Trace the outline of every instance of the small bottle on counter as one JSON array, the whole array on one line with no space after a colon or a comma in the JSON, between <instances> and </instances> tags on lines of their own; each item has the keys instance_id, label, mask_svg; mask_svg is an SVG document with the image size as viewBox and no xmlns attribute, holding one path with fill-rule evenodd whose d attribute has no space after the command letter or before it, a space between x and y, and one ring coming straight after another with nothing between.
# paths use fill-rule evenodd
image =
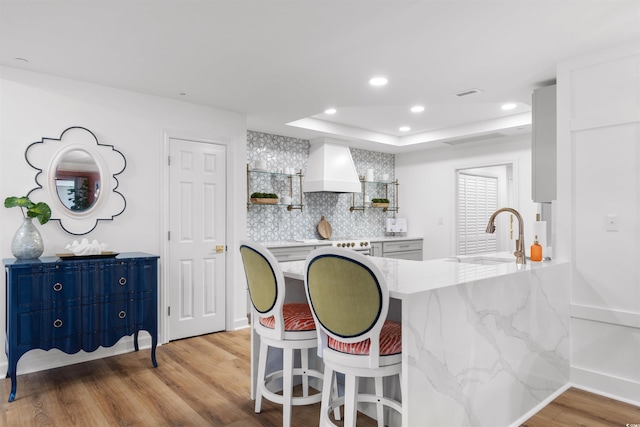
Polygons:
<instances>
[{"instance_id":1,"label":"small bottle on counter","mask_svg":"<svg viewBox=\"0 0 640 427\"><path fill-rule=\"evenodd\" d=\"M533 243L530 248L530 257L531 261L538 261L536 262L542 261L542 248L540 244L538 242L538 236L536 235Z\"/></svg>"}]
</instances>

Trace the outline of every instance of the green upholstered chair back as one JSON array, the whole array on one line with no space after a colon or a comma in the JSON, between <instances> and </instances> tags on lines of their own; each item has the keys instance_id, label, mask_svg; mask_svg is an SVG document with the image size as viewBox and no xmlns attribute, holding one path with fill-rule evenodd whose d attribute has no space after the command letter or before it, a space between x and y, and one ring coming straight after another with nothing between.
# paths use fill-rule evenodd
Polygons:
<instances>
[{"instance_id":1,"label":"green upholstered chair back","mask_svg":"<svg viewBox=\"0 0 640 427\"><path fill-rule=\"evenodd\" d=\"M378 336L387 315L389 298L384 276L368 257L350 250L335 248L323 248L313 252L307 257L306 266L305 288L308 300L317 323L317 328L335 339L348 343L358 342L371 337L377 343Z\"/></svg>"},{"instance_id":2,"label":"green upholstered chair back","mask_svg":"<svg viewBox=\"0 0 640 427\"><path fill-rule=\"evenodd\" d=\"M254 242L244 240L240 242L240 251L242 258L251 302L255 310L261 315L267 315L275 308L278 301L279 293L279 275L281 276L276 260L270 252L263 246Z\"/></svg>"}]
</instances>

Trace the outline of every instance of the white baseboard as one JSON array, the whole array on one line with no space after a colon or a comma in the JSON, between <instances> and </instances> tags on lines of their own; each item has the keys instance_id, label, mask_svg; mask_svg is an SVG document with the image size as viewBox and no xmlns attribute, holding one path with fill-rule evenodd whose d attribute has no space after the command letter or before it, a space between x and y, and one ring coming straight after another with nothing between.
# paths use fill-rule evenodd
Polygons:
<instances>
[{"instance_id":1,"label":"white baseboard","mask_svg":"<svg viewBox=\"0 0 640 427\"><path fill-rule=\"evenodd\" d=\"M236 319L234 322L233 329L231 330L237 330L247 328L250 326L247 317L241 317L243 318Z\"/></svg>"},{"instance_id":2,"label":"white baseboard","mask_svg":"<svg viewBox=\"0 0 640 427\"><path fill-rule=\"evenodd\" d=\"M543 409L546 406L572 386L570 383L566 384L537 405L518 419L508 427L519 427L527 420Z\"/></svg>"},{"instance_id":3,"label":"white baseboard","mask_svg":"<svg viewBox=\"0 0 640 427\"><path fill-rule=\"evenodd\" d=\"M640 383L633 381L575 367L571 367L571 382L574 387L620 401L638 406L640 406Z\"/></svg>"}]
</instances>

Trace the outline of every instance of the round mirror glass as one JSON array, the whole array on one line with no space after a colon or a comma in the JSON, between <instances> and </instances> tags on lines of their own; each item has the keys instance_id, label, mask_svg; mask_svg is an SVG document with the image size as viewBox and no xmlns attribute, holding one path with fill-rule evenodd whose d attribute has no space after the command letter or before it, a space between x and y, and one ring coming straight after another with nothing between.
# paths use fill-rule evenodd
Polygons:
<instances>
[{"instance_id":1,"label":"round mirror glass","mask_svg":"<svg viewBox=\"0 0 640 427\"><path fill-rule=\"evenodd\" d=\"M73 150L64 154L56 166L55 176L56 190L58 197L64 206L69 210L73 212L83 212L92 208L97 202L100 194L101 182L100 172L97 163L88 152L81 150Z\"/></svg>"}]
</instances>

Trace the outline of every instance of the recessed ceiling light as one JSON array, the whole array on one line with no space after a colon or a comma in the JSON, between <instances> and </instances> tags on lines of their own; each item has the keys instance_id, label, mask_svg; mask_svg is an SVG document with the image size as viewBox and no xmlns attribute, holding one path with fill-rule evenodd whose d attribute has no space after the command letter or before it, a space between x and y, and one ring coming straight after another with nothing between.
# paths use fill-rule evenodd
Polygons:
<instances>
[{"instance_id":1,"label":"recessed ceiling light","mask_svg":"<svg viewBox=\"0 0 640 427\"><path fill-rule=\"evenodd\" d=\"M370 85L375 86L383 86L387 84L388 82L387 78L383 77L374 77L369 80Z\"/></svg>"},{"instance_id":2,"label":"recessed ceiling light","mask_svg":"<svg viewBox=\"0 0 640 427\"><path fill-rule=\"evenodd\" d=\"M416 113L423 112L425 108L423 107L425 106L417 105L412 107L411 107L410 111L414 113Z\"/></svg>"},{"instance_id":3,"label":"recessed ceiling light","mask_svg":"<svg viewBox=\"0 0 640 427\"><path fill-rule=\"evenodd\" d=\"M325 114L331 115L336 114L337 110L334 108L329 108L324 111Z\"/></svg>"},{"instance_id":4,"label":"recessed ceiling light","mask_svg":"<svg viewBox=\"0 0 640 427\"><path fill-rule=\"evenodd\" d=\"M505 103L507 104L503 104L501 107L502 110L510 110L515 109L517 105L514 103Z\"/></svg>"},{"instance_id":5,"label":"recessed ceiling light","mask_svg":"<svg viewBox=\"0 0 640 427\"><path fill-rule=\"evenodd\" d=\"M401 126L399 129L400 132L407 132L411 130L412 129L408 126Z\"/></svg>"}]
</instances>

